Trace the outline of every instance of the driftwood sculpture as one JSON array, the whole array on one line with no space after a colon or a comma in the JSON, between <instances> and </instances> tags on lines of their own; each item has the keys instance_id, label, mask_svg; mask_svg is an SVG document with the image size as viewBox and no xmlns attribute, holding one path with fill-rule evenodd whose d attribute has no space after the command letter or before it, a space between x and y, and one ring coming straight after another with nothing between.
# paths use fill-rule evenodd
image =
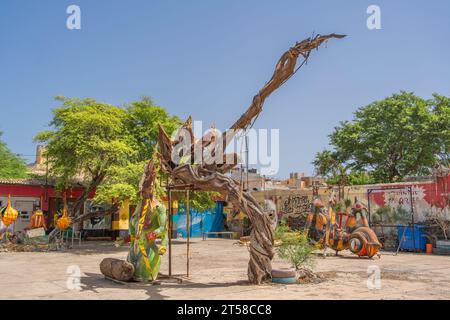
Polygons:
<instances>
[{"instance_id":1,"label":"driftwood sculpture","mask_svg":"<svg viewBox=\"0 0 450 320\"><path fill-rule=\"evenodd\" d=\"M319 35L298 42L281 56L271 78L255 96L249 108L226 132L219 136L207 134L199 140L195 139L192 132L192 121L190 117L178 132L174 139L170 139L162 127L159 127L159 147L161 167L163 171L169 174L173 183L191 185L195 190L206 191L217 191L224 195L234 206L247 214L251 222L252 228L250 239L250 259L248 267L248 278L251 283L258 284L271 279L271 261L274 255L273 248L273 223L268 214L257 202L250 193L243 191L238 181L234 180L225 174L238 163L236 154L224 155L220 154L239 131L244 131L249 128L261 112L265 101L269 95L284 84L308 59L312 51L331 38L343 38L343 35L332 34L323 36ZM304 60L296 67L299 56ZM188 143L187 147L179 148L179 146ZM210 161L214 158L224 161ZM197 162L199 153L201 158Z\"/></svg>"}]
</instances>

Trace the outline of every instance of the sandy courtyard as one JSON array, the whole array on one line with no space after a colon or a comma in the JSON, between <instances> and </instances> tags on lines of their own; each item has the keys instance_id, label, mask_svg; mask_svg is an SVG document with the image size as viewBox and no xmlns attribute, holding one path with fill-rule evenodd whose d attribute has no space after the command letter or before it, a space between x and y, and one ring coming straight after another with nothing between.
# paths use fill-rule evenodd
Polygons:
<instances>
[{"instance_id":1,"label":"sandy courtyard","mask_svg":"<svg viewBox=\"0 0 450 320\"><path fill-rule=\"evenodd\" d=\"M246 281L246 270L248 259L247 248L236 244L234 240L211 239L204 241L200 239L193 239L191 245L191 277L183 279L182 284L170 281L156 285L136 283L120 284L104 279L99 270L99 262L106 257L126 258L127 248L115 248L112 243L85 243L79 248L62 252L0 253L0 299L439 299L450 299L450 257L420 254L400 253L397 257L388 252L382 253L382 257L371 260L354 257L347 252L341 257L317 258L317 266L315 270L325 276L326 280L317 284L282 285L271 284L259 286L249 285ZM186 247L183 241L177 240L173 246L173 272L177 275L184 275L186 268ZM368 288L367 281L370 275L367 270L375 270L379 267L381 278L381 288ZM161 271L166 274L168 270L168 259L166 255ZM286 266L280 259L274 259L274 267ZM77 269L81 271L81 277L76 276ZM370 280L368 284L377 284Z\"/></svg>"}]
</instances>

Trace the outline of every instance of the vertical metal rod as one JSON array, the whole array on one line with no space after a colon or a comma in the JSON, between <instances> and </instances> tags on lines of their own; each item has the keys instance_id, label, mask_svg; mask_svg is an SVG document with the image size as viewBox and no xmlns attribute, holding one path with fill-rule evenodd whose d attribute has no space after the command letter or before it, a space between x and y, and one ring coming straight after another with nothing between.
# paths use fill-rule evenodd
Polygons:
<instances>
[{"instance_id":1,"label":"vertical metal rod","mask_svg":"<svg viewBox=\"0 0 450 320\"><path fill-rule=\"evenodd\" d=\"M246 134L245 139L245 143L246 161L246 188L245 186L244 190L249 190L249 150L248 141L248 137Z\"/></svg>"},{"instance_id":2,"label":"vertical metal rod","mask_svg":"<svg viewBox=\"0 0 450 320\"><path fill-rule=\"evenodd\" d=\"M187 259L186 264L187 262L187 267L186 269L187 277L189 277L189 271L190 251L190 198L190 190L187 190L186 193L186 224L187 244Z\"/></svg>"},{"instance_id":3,"label":"vertical metal rod","mask_svg":"<svg viewBox=\"0 0 450 320\"><path fill-rule=\"evenodd\" d=\"M172 196L172 192L170 189L166 189L168 190L168 196L169 216L169 228L168 232L169 240L169 276L172 276L172 221L173 209Z\"/></svg>"},{"instance_id":4,"label":"vertical metal rod","mask_svg":"<svg viewBox=\"0 0 450 320\"><path fill-rule=\"evenodd\" d=\"M367 206L368 210L368 214L369 226L372 227L371 218L371 211L370 200L370 196L372 192L372 189L368 189L367 194L367 201L368 205Z\"/></svg>"},{"instance_id":5,"label":"vertical metal rod","mask_svg":"<svg viewBox=\"0 0 450 320\"><path fill-rule=\"evenodd\" d=\"M414 251L416 251L415 226L414 212L414 208L412 190L412 186L409 187L410 195L410 201L411 211L412 227L413 239L413 243Z\"/></svg>"}]
</instances>

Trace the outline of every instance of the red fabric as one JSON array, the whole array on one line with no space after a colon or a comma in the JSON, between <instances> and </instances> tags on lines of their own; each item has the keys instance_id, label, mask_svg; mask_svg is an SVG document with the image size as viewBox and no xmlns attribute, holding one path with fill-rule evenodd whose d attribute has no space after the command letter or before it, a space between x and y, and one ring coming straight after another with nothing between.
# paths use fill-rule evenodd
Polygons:
<instances>
[{"instance_id":1,"label":"red fabric","mask_svg":"<svg viewBox=\"0 0 450 320\"><path fill-rule=\"evenodd\" d=\"M153 232L151 232L146 235L147 239L147 240L152 241L156 239L157 237L156 233L152 231Z\"/></svg>"}]
</instances>

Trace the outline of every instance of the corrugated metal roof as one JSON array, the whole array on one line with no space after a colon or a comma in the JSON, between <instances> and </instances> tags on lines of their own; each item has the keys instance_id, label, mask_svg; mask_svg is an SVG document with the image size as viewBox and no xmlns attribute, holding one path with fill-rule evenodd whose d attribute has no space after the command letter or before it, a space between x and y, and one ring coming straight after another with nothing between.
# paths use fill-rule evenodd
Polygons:
<instances>
[{"instance_id":1,"label":"corrugated metal roof","mask_svg":"<svg viewBox=\"0 0 450 320\"><path fill-rule=\"evenodd\" d=\"M46 181L41 179L25 178L27 179L16 179L0 178L0 184L5 185L32 185L45 186L46 184ZM51 184L49 183L51 182L47 183L47 184Z\"/></svg>"}]
</instances>

